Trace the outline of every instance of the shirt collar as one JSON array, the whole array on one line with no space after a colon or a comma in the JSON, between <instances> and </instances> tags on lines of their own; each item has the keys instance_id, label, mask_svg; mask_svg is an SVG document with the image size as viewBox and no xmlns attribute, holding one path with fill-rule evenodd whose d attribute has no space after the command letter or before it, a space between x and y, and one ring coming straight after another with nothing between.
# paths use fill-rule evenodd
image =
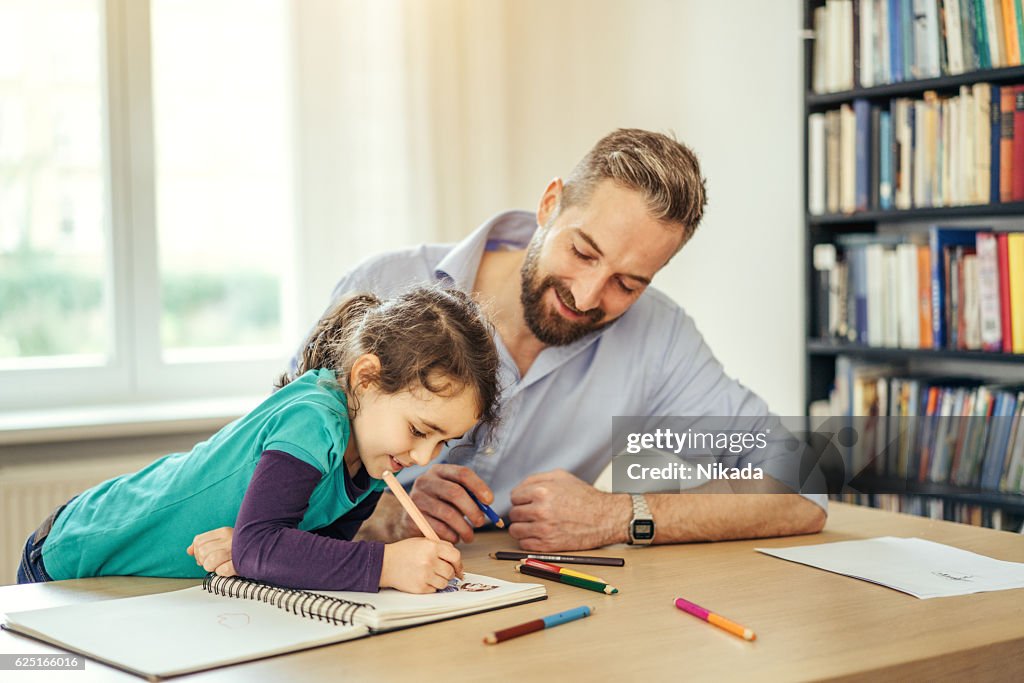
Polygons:
<instances>
[{"instance_id":1,"label":"shirt collar","mask_svg":"<svg viewBox=\"0 0 1024 683\"><path fill-rule=\"evenodd\" d=\"M525 249L537 228L535 215L527 211L516 210L500 213L489 219L456 245L435 267L435 279L449 285L453 284L460 289L467 292L472 292L484 250L491 251L506 249L513 250Z\"/></svg>"}]
</instances>

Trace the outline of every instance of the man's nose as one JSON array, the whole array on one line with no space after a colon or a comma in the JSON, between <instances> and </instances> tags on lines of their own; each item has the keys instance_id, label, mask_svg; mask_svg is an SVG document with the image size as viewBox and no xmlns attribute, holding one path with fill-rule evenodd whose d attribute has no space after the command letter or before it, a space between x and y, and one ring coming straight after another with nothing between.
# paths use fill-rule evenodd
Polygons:
<instances>
[{"instance_id":1,"label":"man's nose","mask_svg":"<svg viewBox=\"0 0 1024 683\"><path fill-rule=\"evenodd\" d=\"M598 307L600 303L601 284L600 278L596 277L586 278L577 281L572 288L572 292L574 299L574 305L578 311L585 312Z\"/></svg>"}]
</instances>

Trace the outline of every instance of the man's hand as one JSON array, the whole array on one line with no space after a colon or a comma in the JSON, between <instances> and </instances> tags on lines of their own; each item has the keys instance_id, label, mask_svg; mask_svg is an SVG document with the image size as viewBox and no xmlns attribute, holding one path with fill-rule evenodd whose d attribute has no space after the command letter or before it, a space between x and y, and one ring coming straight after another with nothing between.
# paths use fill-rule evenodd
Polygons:
<instances>
[{"instance_id":1,"label":"man's hand","mask_svg":"<svg viewBox=\"0 0 1024 683\"><path fill-rule=\"evenodd\" d=\"M380 587L391 587L401 591L412 593L431 593L446 587L450 579L457 575L461 576L463 572L460 552L451 543L444 541L435 541L421 537L408 539L385 545L380 582Z\"/></svg>"},{"instance_id":2,"label":"man's hand","mask_svg":"<svg viewBox=\"0 0 1024 683\"><path fill-rule=\"evenodd\" d=\"M521 548L528 551L555 552L591 549L626 540L626 530L632 515L631 503L628 495L603 493L563 469L529 476L511 492L510 535L518 541Z\"/></svg>"},{"instance_id":3,"label":"man's hand","mask_svg":"<svg viewBox=\"0 0 1024 683\"><path fill-rule=\"evenodd\" d=\"M413 501L422 512L441 539L453 543L460 541L471 542L474 537L473 528L484 525L488 520L467 493L467 488L481 501L488 504L493 501L493 492L474 471L464 466L445 464L435 464L416 479L410 495ZM411 518L402 511L397 531L399 536L407 538L421 535Z\"/></svg>"},{"instance_id":4,"label":"man's hand","mask_svg":"<svg viewBox=\"0 0 1024 683\"><path fill-rule=\"evenodd\" d=\"M233 535L233 527L222 527L195 536L193 542L186 550L188 554L195 557L197 565L202 566L207 572L212 571L221 576L236 576L237 573L231 560L231 546Z\"/></svg>"}]
</instances>

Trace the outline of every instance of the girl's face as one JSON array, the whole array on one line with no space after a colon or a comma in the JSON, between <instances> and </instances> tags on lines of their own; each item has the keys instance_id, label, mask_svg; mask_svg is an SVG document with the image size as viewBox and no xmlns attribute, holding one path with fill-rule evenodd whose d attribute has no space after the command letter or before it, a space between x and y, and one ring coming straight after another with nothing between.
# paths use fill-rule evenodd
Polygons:
<instances>
[{"instance_id":1,"label":"girl's face","mask_svg":"<svg viewBox=\"0 0 1024 683\"><path fill-rule=\"evenodd\" d=\"M352 474L360 460L370 476L380 478L385 470L396 472L405 467L416 465L425 465L438 456L448 440L459 438L477 422L478 400L475 389L463 388L453 395L436 394L421 386L417 386L392 394L383 393L374 383L358 392L358 409L352 421L352 438L345 457Z\"/></svg>"}]
</instances>

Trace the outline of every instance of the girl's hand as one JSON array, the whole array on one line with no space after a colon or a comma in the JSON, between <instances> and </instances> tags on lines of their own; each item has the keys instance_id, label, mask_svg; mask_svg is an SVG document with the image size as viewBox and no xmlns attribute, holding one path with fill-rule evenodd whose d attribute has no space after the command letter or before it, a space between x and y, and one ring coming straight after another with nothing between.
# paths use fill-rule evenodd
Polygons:
<instances>
[{"instance_id":1,"label":"girl's hand","mask_svg":"<svg viewBox=\"0 0 1024 683\"><path fill-rule=\"evenodd\" d=\"M447 541L435 541L421 537L408 539L385 545L380 582L380 587L391 587L404 592L413 593L430 593L446 587L450 579L463 574L460 551Z\"/></svg>"},{"instance_id":2,"label":"girl's hand","mask_svg":"<svg viewBox=\"0 0 1024 683\"><path fill-rule=\"evenodd\" d=\"M202 566L207 572L212 571L219 575L228 577L237 575L231 559L231 548L233 533L233 527L222 527L195 536L193 542L185 551L190 555L195 557L197 565Z\"/></svg>"}]
</instances>

